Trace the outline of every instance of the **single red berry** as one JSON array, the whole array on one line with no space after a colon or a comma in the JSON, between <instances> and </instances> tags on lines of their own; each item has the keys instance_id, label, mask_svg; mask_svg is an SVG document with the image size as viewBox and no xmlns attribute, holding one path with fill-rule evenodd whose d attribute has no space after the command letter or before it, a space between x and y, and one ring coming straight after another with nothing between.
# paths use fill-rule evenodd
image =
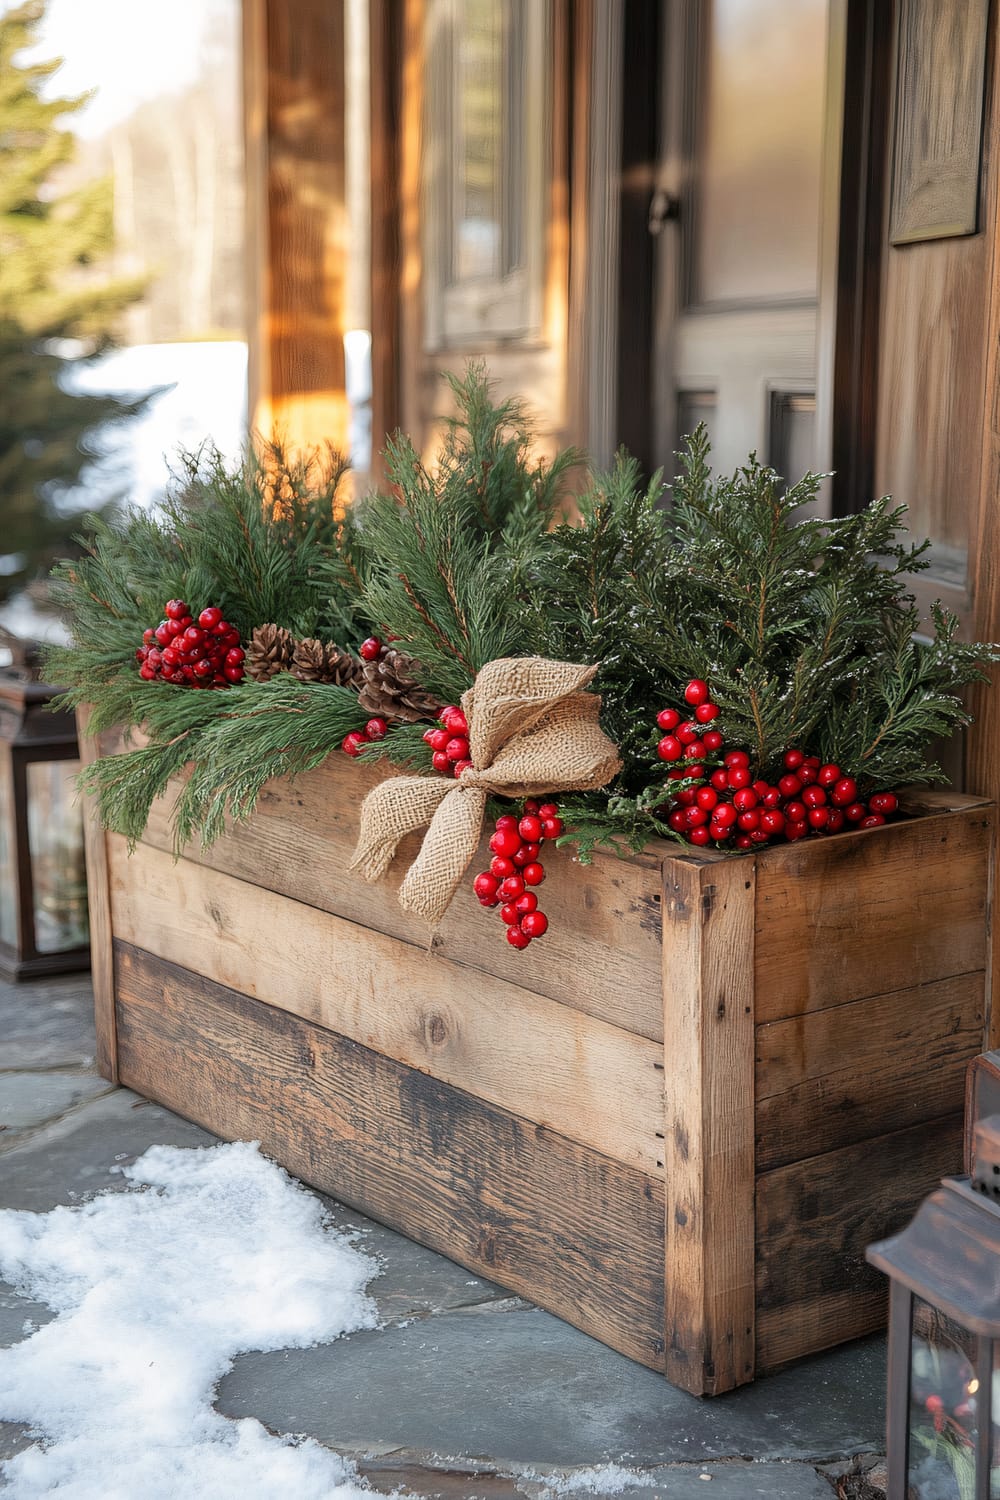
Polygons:
<instances>
[{"instance_id":1,"label":"single red berry","mask_svg":"<svg viewBox=\"0 0 1000 1500\"><path fill-rule=\"evenodd\" d=\"M147 681L154 680L157 675L156 671L146 661L139 667L139 673L140 677Z\"/></svg>"},{"instance_id":2,"label":"single red berry","mask_svg":"<svg viewBox=\"0 0 1000 1500\"><path fill-rule=\"evenodd\" d=\"M148 628L144 630L142 638L144 645L152 645L155 639L155 633L153 628Z\"/></svg>"},{"instance_id":3,"label":"single red berry","mask_svg":"<svg viewBox=\"0 0 1000 1500\"><path fill-rule=\"evenodd\" d=\"M507 941L514 947L519 950L525 949L531 941L530 936L518 925L508 926L506 930Z\"/></svg>"},{"instance_id":4,"label":"single red berry","mask_svg":"<svg viewBox=\"0 0 1000 1500\"><path fill-rule=\"evenodd\" d=\"M445 729L433 729L424 736L434 752L444 752L451 737Z\"/></svg>"},{"instance_id":5,"label":"single red berry","mask_svg":"<svg viewBox=\"0 0 1000 1500\"><path fill-rule=\"evenodd\" d=\"M510 902L505 902L500 908L499 914L501 919L506 925L510 926L518 923L520 919L520 915L517 910L516 905Z\"/></svg>"},{"instance_id":6,"label":"single red berry","mask_svg":"<svg viewBox=\"0 0 1000 1500\"><path fill-rule=\"evenodd\" d=\"M779 787L769 785L764 793L761 795L760 800L764 806L770 809L775 809L779 807L782 799Z\"/></svg>"},{"instance_id":7,"label":"single red berry","mask_svg":"<svg viewBox=\"0 0 1000 1500\"><path fill-rule=\"evenodd\" d=\"M840 809L835 807L829 810L829 820L827 826L827 831L832 834L842 831L845 825L845 817L844 812Z\"/></svg>"},{"instance_id":8,"label":"single red berry","mask_svg":"<svg viewBox=\"0 0 1000 1500\"><path fill-rule=\"evenodd\" d=\"M758 828L751 831L749 835L751 844L763 844L768 842L769 836L762 828Z\"/></svg>"},{"instance_id":9,"label":"single red berry","mask_svg":"<svg viewBox=\"0 0 1000 1500\"><path fill-rule=\"evenodd\" d=\"M766 809L761 813L760 822L760 828L770 836L780 835L783 831L785 826L785 816L778 808Z\"/></svg>"},{"instance_id":10,"label":"single red berry","mask_svg":"<svg viewBox=\"0 0 1000 1500\"><path fill-rule=\"evenodd\" d=\"M522 869L521 874L526 885L537 885L543 882L545 878L545 872L543 866L539 863L536 862L525 865Z\"/></svg>"},{"instance_id":11,"label":"single red berry","mask_svg":"<svg viewBox=\"0 0 1000 1500\"><path fill-rule=\"evenodd\" d=\"M496 854L509 857L513 855L520 846L522 841L518 831L505 828L495 831L489 842L490 849Z\"/></svg>"},{"instance_id":12,"label":"single red berry","mask_svg":"<svg viewBox=\"0 0 1000 1500\"><path fill-rule=\"evenodd\" d=\"M860 828L871 828L885 825L886 820L885 817L879 813L871 813L860 821Z\"/></svg>"},{"instance_id":13,"label":"single red berry","mask_svg":"<svg viewBox=\"0 0 1000 1500\"><path fill-rule=\"evenodd\" d=\"M710 842L711 834L709 826L699 825L689 830L688 835L689 842L697 847L705 846Z\"/></svg>"},{"instance_id":14,"label":"single red berry","mask_svg":"<svg viewBox=\"0 0 1000 1500\"><path fill-rule=\"evenodd\" d=\"M228 627L223 633L220 627L216 627L216 633L221 635L223 645L230 648L239 646L240 642L239 632L233 627Z\"/></svg>"},{"instance_id":15,"label":"single red berry","mask_svg":"<svg viewBox=\"0 0 1000 1500\"><path fill-rule=\"evenodd\" d=\"M824 805L814 805L809 807L807 816L807 820L811 827L818 830L826 828L829 822L830 813L829 808Z\"/></svg>"},{"instance_id":16,"label":"single red berry","mask_svg":"<svg viewBox=\"0 0 1000 1500\"><path fill-rule=\"evenodd\" d=\"M523 805L523 814L539 815L539 805L536 799L526 799Z\"/></svg>"},{"instance_id":17,"label":"single red berry","mask_svg":"<svg viewBox=\"0 0 1000 1500\"><path fill-rule=\"evenodd\" d=\"M730 803L722 802L714 809L713 816L713 821L717 822L720 826L728 827L735 824L738 815L734 806Z\"/></svg>"},{"instance_id":18,"label":"single red berry","mask_svg":"<svg viewBox=\"0 0 1000 1500\"><path fill-rule=\"evenodd\" d=\"M727 753L724 758L724 765L729 769L743 769L748 768L750 763L749 756L745 751L736 750Z\"/></svg>"},{"instance_id":19,"label":"single red berry","mask_svg":"<svg viewBox=\"0 0 1000 1500\"><path fill-rule=\"evenodd\" d=\"M201 647L205 639L205 633L196 626L191 626L184 631L182 639L184 645L184 649L190 651Z\"/></svg>"},{"instance_id":20,"label":"single red berry","mask_svg":"<svg viewBox=\"0 0 1000 1500\"><path fill-rule=\"evenodd\" d=\"M149 654L149 648L145 646L141 646L136 649L134 655L136 661L140 663L145 662Z\"/></svg>"},{"instance_id":21,"label":"single red berry","mask_svg":"<svg viewBox=\"0 0 1000 1500\"><path fill-rule=\"evenodd\" d=\"M562 819L554 816L542 819L542 838L551 840L557 838L563 833L564 825Z\"/></svg>"},{"instance_id":22,"label":"single red berry","mask_svg":"<svg viewBox=\"0 0 1000 1500\"><path fill-rule=\"evenodd\" d=\"M519 819L514 815L506 814L499 817L496 821L495 827L496 831L510 830L517 831Z\"/></svg>"},{"instance_id":23,"label":"single red berry","mask_svg":"<svg viewBox=\"0 0 1000 1500\"><path fill-rule=\"evenodd\" d=\"M512 857L515 867L520 868L537 860L540 850L540 842L524 843Z\"/></svg>"},{"instance_id":24,"label":"single red berry","mask_svg":"<svg viewBox=\"0 0 1000 1500\"><path fill-rule=\"evenodd\" d=\"M689 759L701 760L706 758L708 752L703 742L699 739L688 744L686 748L686 757Z\"/></svg>"},{"instance_id":25,"label":"single red berry","mask_svg":"<svg viewBox=\"0 0 1000 1500\"><path fill-rule=\"evenodd\" d=\"M449 708L442 713L442 721L446 729L454 736L467 737L469 726L464 712L459 708Z\"/></svg>"},{"instance_id":26,"label":"single red berry","mask_svg":"<svg viewBox=\"0 0 1000 1500\"><path fill-rule=\"evenodd\" d=\"M521 928L529 937L534 938L542 936L548 929L548 919L544 913L536 909L521 916Z\"/></svg>"},{"instance_id":27,"label":"single red berry","mask_svg":"<svg viewBox=\"0 0 1000 1500\"><path fill-rule=\"evenodd\" d=\"M740 813L737 820L737 825L743 832L750 832L756 830L760 825L761 814L757 808L754 807Z\"/></svg>"},{"instance_id":28,"label":"single red berry","mask_svg":"<svg viewBox=\"0 0 1000 1500\"><path fill-rule=\"evenodd\" d=\"M215 606L208 606L201 611L198 617L198 624L203 630L210 631L223 620L222 610Z\"/></svg>"},{"instance_id":29,"label":"single red berry","mask_svg":"<svg viewBox=\"0 0 1000 1500\"><path fill-rule=\"evenodd\" d=\"M717 705L709 701L697 705L694 716L697 722L701 724L706 724L711 722L718 718L720 711Z\"/></svg>"},{"instance_id":30,"label":"single red berry","mask_svg":"<svg viewBox=\"0 0 1000 1500\"><path fill-rule=\"evenodd\" d=\"M210 659L206 657L195 661L194 668L195 675L201 678L211 676L214 672L214 666Z\"/></svg>"},{"instance_id":31,"label":"single red berry","mask_svg":"<svg viewBox=\"0 0 1000 1500\"><path fill-rule=\"evenodd\" d=\"M799 769L798 774L800 780L803 786L816 783L818 775L818 768L813 766L806 760Z\"/></svg>"},{"instance_id":32,"label":"single red berry","mask_svg":"<svg viewBox=\"0 0 1000 1500\"><path fill-rule=\"evenodd\" d=\"M244 668L240 665L230 666L228 665L224 667L222 675L225 681L235 684L241 682L244 676ZM370 734L369 739L374 738ZM218 682L218 675L215 680Z\"/></svg>"},{"instance_id":33,"label":"single red berry","mask_svg":"<svg viewBox=\"0 0 1000 1500\"><path fill-rule=\"evenodd\" d=\"M710 786L706 787L699 787L696 791L695 798L697 805L709 811L715 808L718 802L718 794L716 790Z\"/></svg>"},{"instance_id":34,"label":"single red berry","mask_svg":"<svg viewBox=\"0 0 1000 1500\"><path fill-rule=\"evenodd\" d=\"M686 808L695 805L696 799L696 793L695 789L690 787L680 790L675 796L676 803L680 806Z\"/></svg>"},{"instance_id":35,"label":"single red berry","mask_svg":"<svg viewBox=\"0 0 1000 1500\"><path fill-rule=\"evenodd\" d=\"M892 792L878 792L871 795L868 800L870 810L873 814L890 815L898 809L898 798Z\"/></svg>"},{"instance_id":36,"label":"single red berry","mask_svg":"<svg viewBox=\"0 0 1000 1500\"><path fill-rule=\"evenodd\" d=\"M690 705L695 706L705 703L709 697L709 689L707 683L699 679L692 679L687 685L684 691L684 699Z\"/></svg>"},{"instance_id":37,"label":"single red berry","mask_svg":"<svg viewBox=\"0 0 1000 1500\"><path fill-rule=\"evenodd\" d=\"M807 756L803 764L808 765L814 768L818 771L821 766L821 761L819 756L815 755Z\"/></svg>"},{"instance_id":38,"label":"single red berry","mask_svg":"<svg viewBox=\"0 0 1000 1500\"><path fill-rule=\"evenodd\" d=\"M504 901L512 901L522 894L525 888L525 881L522 873L508 876L500 883L499 892Z\"/></svg>"},{"instance_id":39,"label":"single red berry","mask_svg":"<svg viewBox=\"0 0 1000 1500\"><path fill-rule=\"evenodd\" d=\"M710 778L710 785L718 791L724 791L729 787L728 773L724 768L719 768L713 772Z\"/></svg>"},{"instance_id":40,"label":"single red berry","mask_svg":"<svg viewBox=\"0 0 1000 1500\"><path fill-rule=\"evenodd\" d=\"M745 812L756 807L759 799L757 794L752 786L747 786L735 791L732 801L738 812Z\"/></svg>"},{"instance_id":41,"label":"single red berry","mask_svg":"<svg viewBox=\"0 0 1000 1500\"><path fill-rule=\"evenodd\" d=\"M225 650L224 658L225 664L230 666L242 664L245 659L245 652L240 646L234 646Z\"/></svg>"},{"instance_id":42,"label":"single red berry","mask_svg":"<svg viewBox=\"0 0 1000 1500\"><path fill-rule=\"evenodd\" d=\"M176 599L171 599L165 606L164 612L168 618L178 620L183 618L189 614L188 605L183 601Z\"/></svg>"},{"instance_id":43,"label":"single red berry","mask_svg":"<svg viewBox=\"0 0 1000 1500\"><path fill-rule=\"evenodd\" d=\"M807 808L804 801L793 799L786 804L783 810L786 820L790 823L801 822L805 822L807 818Z\"/></svg>"},{"instance_id":44,"label":"single red berry","mask_svg":"<svg viewBox=\"0 0 1000 1500\"><path fill-rule=\"evenodd\" d=\"M708 822L709 816L708 812L696 805L689 805L685 810L685 826L690 829L700 826Z\"/></svg>"},{"instance_id":45,"label":"single red berry","mask_svg":"<svg viewBox=\"0 0 1000 1500\"><path fill-rule=\"evenodd\" d=\"M675 708L665 708L658 713L656 721L659 728L666 732L674 730L681 721L681 715Z\"/></svg>"},{"instance_id":46,"label":"single red berry","mask_svg":"<svg viewBox=\"0 0 1000 1500\"><path fill-rule=\"evenodd\" d=\"M807 808L817 808L825 805L827 798L826 790L816 783L805 787L800 798Z\"/></svg>"},{"instance_id":47,"label":"single red berry","mask_svg":"<svg viewBox=\"0 0 1000 1500\"><path fill-rule=\"evenodd\" d=\"M782 796L788 799L796 797L802 790L802 783L798 775L789 773L779 778L778 788Z\"/></svg>"},{"instance_id":48,"label":"single red berry","mask_svg":"<svg viewBox=\"0 0 1000 1500\"><path fill-rule=\"evenodd\" d=\"M735 847L742 850L748 849L752 847L752 836L746 833L740 833L735 840Z\"/></svg>"},{"instance_id":49,"label":"single red berry","mask_svg":"<svg viewBox=\"0 0 1000 1500\"><path fill-rule=\"evenodd\" d=\"M516 900L515 905L518 911L522 916L526 913L536 911L538 904L538 899L534 892L525 890Z\"/></svg>"},{"instance_id":50,"label":"single red berry","mask_svg":"<svg viewBox=\"0 0 1000 1500\"><path fill-rule=\"evenodd\" d=\"M714 819L710 821L709 830L711 839L717 842L722 842L730 838L734 831L734 826L728 826L719 824Z\"/></svg>"},{"instance_id":51,"label":"single red berry","mask_svg":"<svg viewBox=\"0 0 1000 1500\"><path fill-rule=\"evenodd\" d=\"M694 720L683 721L677 728L676 736L684 746L688 746L700 739L701 729L700 725Z\"/></svg>"},{"instance_id":52,"label":"single red berry","mask_svg":"<svg viewBox=\"0 0 1000 1500\"><path fill-rule=\"evenodd\" d=\"M529 814L522 817L517 827L521 838L527 842L538 842L543 836L543 823L541 818L536 815Z\"/></svg>"},{"instance_id":53,"label":"single red berry","mask_svg":"<svg viewBox=\"0 0 1000 1500\"><path fill-rule=\"evenodd\" d=\"M720 749L724 742L724 738L721 732L717 730L708 730L702 737L702 742L708 751L713 753Z\"/></svg>"},{"instance_id":54,"label":"single red berry","mask_svg":"<svg viewBox=\"0 0 1000 1500\"><path fill-rule=\"evenodd\" d=\"M490 899L496 894L499 882L494 875L488 872L484 872L474 877L473 886L475 894L481 899Z\"/></svg>"},{"instance_id":55,"label":"single red berry","mask_svg":"<svg viewBox=\"0 0 1000 1500\"><path fill-rule=\"evenodd\" d=\"M545 801L537 809L538 815L542 818L559 816L559 808L558 804L552 801Z\"/></svg>"},{"instance_id":56,"label":"single red berry","mask_svg":"<svg viewBox=\"0 0 1000 1500\"><path fill-rule=\"evenodd\" d=\"M683 754L683 744L677 736L669 734L660 739L657 748L657 753L660 759L669 762L677 761Z\"/></svg>"},{"instance_id":57,"label":"single red berry","mask_svg":"<svg viewBox=\"0 0 1000 1500\"><path fill-rule=\"evenodd\" d=\"M435 751L432 757L432 764L434 769L440 773L450 774L452 769L452 763L442 749L441 751Z\"/></svg>"},{"instance_id":58,"label":"single red berry","mask_svg":"<svg viewBox=\"0 0 1000 1500\"><path fill-rule=\"evenodd\" d=\"M817 777L817 781L819 785L825 788L831 787L842 778L842 773L839 767L833 763L828 763L820 767Z\"/></svg>"},{"instance_id":59,"label":"single red berry","mask_svg":"<svg viewBox=\"0 0 1000 1500\"><path fill-rule=\"evenodd\" d=\"M359 653L362 659L366 661L372 661L377 659L380 655L382 651L382 643L377 637L371 637L363 641L359 649Z\"/></svg>"},{"instance_id":60,"label":"single red berry","mask_svg":"<svg viewBox=\"0 0 1000 1500\"><path fill-rule=\"evenodd\" d=\"M463 737L454 737L449 739L444 748L446 756L453 762L469 758L469 741Z\"/></svg>"},{"instance_id":61,"label":"single red berry","mask_svg":"<svg viewBox=\"0 0 1000 1500\"><path fill-rule=\"evenodd\" d=\"M809 831L809 825L807 821L786 821L785 830L785 836L788 841L795 841L807 835Z\"/></svg>"},{"instance_id":62,"label":"single red berry","mask_svg":"<svg viewBox=\"0 0 1000 1500\"><path fill-rule=\"evenodd\" d=\"M758 801L762 801L769 788L769 784L764 780L759 778L752 783L752 788L757 797Z\"/></svg>"},{"instance_id":63,"label":"single red berry","mask_svg":"<svg viewBox=\"0 0 1000 1500\"><path fill-rule=\"evenodd\" d=\"M368 742L366 737L361 731L352 731L345 736L342 742L342 748L345 754L352 758L357 758L363 747Z\"/></svg>"},{"instance_id":64,"label":"single red berry","mask_svg":"<svg viewBox=\"0 0 1000 1500\"><path fill-rule=\"evenodd\" d=\"M859 801L853 803L846 807L845 812L845 816L848 822L855 823L860 823L867 814L868 810L865 803Z\"/></svg>"},{"instance_id":65,"label":"single red berry","mask_svg":"<svg viewBox=\"0 0 1000 1500\"><path fill-rule=\"evenodd\" d=\"M683 808L677 808L670 812L667 818L668 825L674 832L683 832L687 829L686 812L687 810Z\"/></svg>"},{"instance_id":66,"label":"single red berry","mask_svg":"<svg viewBox=\"0 0 1000 1500\"><path fill-rule=\"evenodd\" d=\"M370 740L375 741L384 739L388 731L388 723L384 718L377 716L368 720L365 726L365 732ZM231 653L227 653L227 664Z\"/></svg>"},{"instance_id":67,"label":"single red berry","mask_svg":"<svg viewBox=\"0 0 1000 1500\"><path fill-rule=\"evenodd\" d=\"M164 622L157 626L154 632L154 640L162 647L170 644L173 638L173 634Z\"/></svg>"},{"instance_id":68,"label":"single red berry","mask_svg":"<svg viewBox=\"0 0 1000 1500\"><path fill-rule=\"evenodd\" d=\"M751 786L752 778L751 773L748 768L741 766L735 766L728 770L728 784L730 788L737 789Z\"/></svg>"},{"instance_id":69,"label":"single red berry","mask_svg":"<svg viewBox=\"0 0 1000 1500\"><path fill-rule=\"evenodd\" d=\"M454 762L454 775L456 779L460 779L465 770L473 767L473 761L469 758Z\"/></svg>"},{"instance_id":70,"label":"single red berry","mask_svg":"<svg viewBox=\"0 0 1000 1500\"><path fill-rule=\"evenodd\" d=\"M786 769L790 771L795 771L803 764L805 759L804 752L793 747L785 752L783 758L783 763Z\"/></svg>"},{"instance_id":71,"label":"single red berry","mask_svg":"<svg viewBox=\"0 0 1000 1500\"><path fill-rule=\"evenodd\" d=\"M490 864L490 871L499 881L517 873L517 868L512 858L501 855L495 855Z\"/></svg>"},{"instance_id":72,"label":"single red berry","mask_svg":"<svg viewBox=\"0 0 1000 1500\"><path fill-rule=\"evenodd\" d=\"M851 777L843 777L834 784L830 793L830 799L836 807L846 807L855 801L857 796L857 785L855 779Z\"/></svg>"}]
</instances>

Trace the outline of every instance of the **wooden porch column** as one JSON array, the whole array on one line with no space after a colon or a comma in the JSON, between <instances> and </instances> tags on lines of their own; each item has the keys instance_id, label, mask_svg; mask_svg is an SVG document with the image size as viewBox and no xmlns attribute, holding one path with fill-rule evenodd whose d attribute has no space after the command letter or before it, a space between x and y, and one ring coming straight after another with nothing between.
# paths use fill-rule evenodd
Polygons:
<instances>
[{"instance_id":1,"label":"wooden porch column","mask_svg":"<svg viewBox=\"0 0 1000 1500\"><path fill-rule=\"evenodd\" d=\"M297 448L329 440L340 449L347 449L348 427L343 338L348 232L345 202L345 47L344 0L243 0L243 66L249 266L249 409L251 426L266 435L277 434Z\"/></svg>"}]
</instances>

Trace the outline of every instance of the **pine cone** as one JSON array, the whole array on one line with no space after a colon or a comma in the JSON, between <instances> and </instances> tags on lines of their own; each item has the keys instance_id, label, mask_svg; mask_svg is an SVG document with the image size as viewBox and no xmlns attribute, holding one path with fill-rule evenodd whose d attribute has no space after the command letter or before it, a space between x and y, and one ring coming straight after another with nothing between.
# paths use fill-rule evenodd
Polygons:
<instances>
[{"instance_id":1,"label":"pine cone","mask_svg":"<svg viewBox=\"0 0 1000 1500\"><path fill-rule=\"evenodd\" d=\"M272 623L266 623L254 629L247 653L246 662L247 675L254 681L265 682L281 671L288 670L292 659L293 639L289 631Z\"/></svg>"},{"instance_id":2,"label":"pine cone","mask_svg":"<svg viewBox=\"0 0 1000 1500\"><path fill-rule=\"evenodd\" d=\"M328 665L327 648L316 638L307 638L295 642L293 650L290 669L293 676L302 682L328 682Z\"/></svg>"},{"instance_id":3,"label":"pine cone","mask_svg":"<svg viewBox=\"0 0 1000 1500\"><path fill-rule=\"evenodd\" d=\"M363 663L363 680L359 694L359 704L366 713L392 720L412 722L435 718L442 705L441 701L426 691L419 681L420 665L404 652L387 647L376 660Z\"/></svg>"},{"instance_id":4,"label":"pine cone","mask_svg":"<svg viewBox=\"0 0 1000 1500\"><path fill-rule=\"evenodd\" d=\"M349 652L343 651L334 643L326 643L327 675L325 680L335 685L346 687L358 691L364 682L364 663L352 656Z\"/></svg>"}]
</instances>

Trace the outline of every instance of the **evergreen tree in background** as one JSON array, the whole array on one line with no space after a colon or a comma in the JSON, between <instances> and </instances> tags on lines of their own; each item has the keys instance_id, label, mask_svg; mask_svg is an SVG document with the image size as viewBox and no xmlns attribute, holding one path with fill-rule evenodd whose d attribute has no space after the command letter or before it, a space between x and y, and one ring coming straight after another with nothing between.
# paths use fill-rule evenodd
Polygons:
<instances>
[{"instance_id":1,"label":"evergreen tree in background","mask_svg":"<svg viewBox=\"0 0 1000 1500\"><path fill-rule=\"evenodd\" d=\"M61 60L26 63L18 56L37 42L37 28L46 10L44 0L30 0L0 16L0 449L0 603L46 570L56 556L65 555L80 518L65 503L65 491L79 482L81 469L101 451L94 433L105 423L132 415L143 403L69 392L63 384L73 368L103 353L113 342L116 322L123 309L141 293L141 285L101 275L100 264L113 245L111 182L92 182L75 191L59 192L58 173L74 156L74 136L58 122L85 105L87 97L44 99L41 94ZM65 351L64 340L76 341L72 358Z\"/></svg>"}]
</instances>

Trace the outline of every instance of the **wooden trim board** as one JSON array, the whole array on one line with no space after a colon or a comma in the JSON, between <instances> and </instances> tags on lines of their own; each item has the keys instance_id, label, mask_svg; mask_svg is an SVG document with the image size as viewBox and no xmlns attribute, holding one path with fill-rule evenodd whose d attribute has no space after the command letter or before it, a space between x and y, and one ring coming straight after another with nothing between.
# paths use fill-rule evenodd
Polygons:
<instances>
[{"instance_id":1,"label":"wooden trim board","mask_svg":"<svg viewBox=\"0 0 1000 1500\"><path fill-rule=\"evenodd\" d=\"M113 936L107 842L108 837L101 824L96 799L88 798L84 807L84 833L88 888L91 966L95 1010L96 1058L99 1074L113 1082L118 1082L118 1055L115 1016L115 981L112 944ZM77 711L77 728L81 767L88 767L98 758L101 748L89 732L90 708L82 708Z\"/></svg>"}]
</instances>

